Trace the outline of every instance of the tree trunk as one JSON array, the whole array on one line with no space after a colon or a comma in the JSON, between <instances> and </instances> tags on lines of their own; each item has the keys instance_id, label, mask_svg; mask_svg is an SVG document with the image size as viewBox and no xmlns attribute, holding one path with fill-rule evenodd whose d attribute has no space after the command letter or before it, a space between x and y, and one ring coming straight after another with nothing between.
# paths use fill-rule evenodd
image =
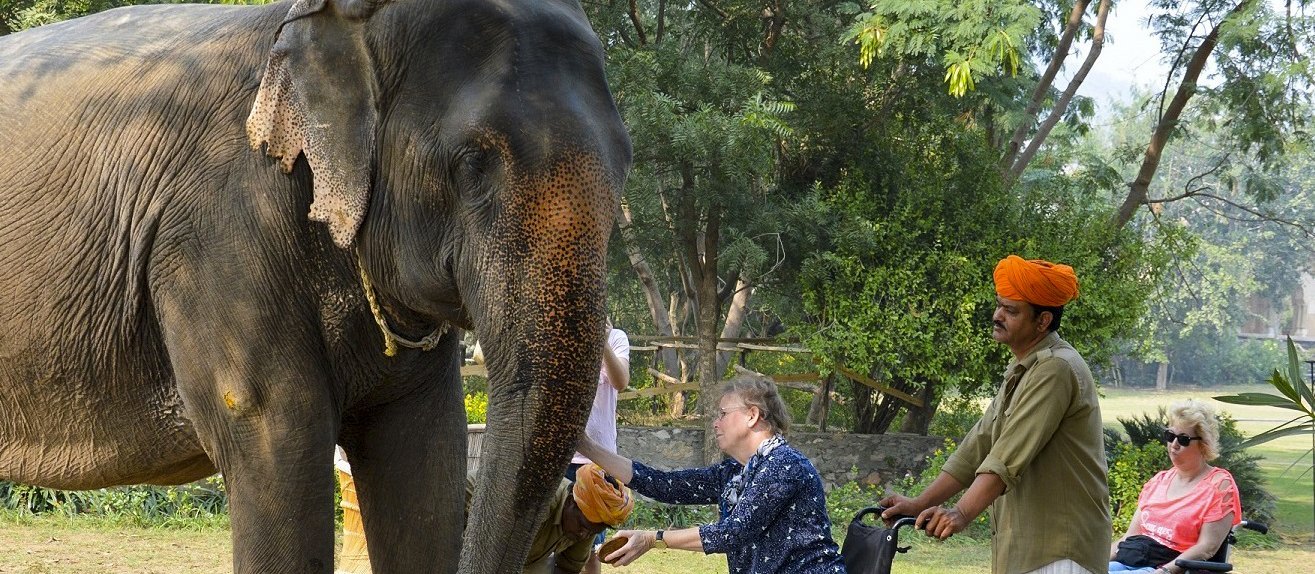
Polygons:
<instances>
[{"instance_id":1,"label":"tree trunk","mask_svg":"<svg viewBox=\"0 0 1315 574\"><path fill-rule=\"evenodd\" d=\"M665 349L677 359L677 372L667 373L684 383L689 382L691 374L691 367L685 359L686 355L674 349ZM677 292L672 292L670 298L670 323L674 325L684 325L684 315L688 310L686 305L680 301ZM686 409L685 392L677 392L670 395L669 413L674 417L684 417ZM686 331L682 329L673 329L673 334L682 334ZM676 315L677 309L681 309L682 315L678 320Z\"/></svg>"},{"instance_id":2,"label":"tree trunk","mask_svg":"<svg viewBox=\"0 0 1315 574\"><path fill-rule=\"evenodd\" d=\"M623 247L643 290L657 334L661 336L670 336L674 334L668 311L652 271L636 244L629 207L623 201L618 203L616 216ZM666 374L675 377L679 375L679 362L675 349L665 348L657 352L659 360Z\"/></svg>"},{"instance_id":3,"label":"tree trunk","mask_svg":"<svg viewBox=\"0 0 1315 574\"><path fill-rule=\"evenodd\" d=\"M1090 0L1077 0L1072 8L1063 32L1049 64L1034 89L1022 118L1014 132L1001 162L1001 172L1008 173L1013 165L1029 130L1034 123L1042 105L1057 74L1069 54L1073 40L1082 23L1082 19Z\"/></svg>"},{"instance_id":4,"label":"tree trunk","mask_svg":"<svg viewBox=\"0 0 1315 574\"><path fill-rule=\"evenodd\" d=\"M1112 223L1117 228L1122 228L1132 219L1139 207L1145 203L1148 197L1149 187L1158 168L1163 150L1169 138L1176 129L1180 116L1190 98L1195 94L1198 79L1217 43L1220 28L1233 16L1245 10L1254 0L1243 0L1224 18L1218 21L1194 52L1185 69L1182 79L1174 96L1158 122L1144 154L1143 162L1134 181L1129 186L1129 193L1116 213Z\"/></svg>"},{"instance_id":5,"label":"tree trunk","mask_svg":"<svg viewBox=\"0 0 1315 574\"><path fill-rule=\"evenodd\" d=\"M1167 390L1168 384L1168 376L1169 364L1165 362L1158 363L1156 382L1156 391L1163 391Z\"/></svg>"},{"instance_id":6,"label":"tree trunk","mask_svg":"<svg viewBox=\"0 0 1315 574\"><path fill-rule=\"evenodd\" d=\"M935 395L935 384L930 381L924 381L922 389L917 395L923 402L924 407L918 407L907 405L900 432L927 436L938 405Z\"/></svg>"},{"instance_id":7,"label":"tree trunk","mask_svg":"<svg viewBox=\"0 0 1315 574\"><path fill-rule=\"evenodd\" d=\"M1098 9L1097 19L1093 29L1091 47L1083 63L1068 84L1046 119L1028 144L1026 148L1009 169L1005 179L1007 184L1015 182L1030 163L1050 133L1063 116L1068 105L1102 51L1105 27L1111 0L1101 0Z\"/></svg>"},{"instance_id":8,"label":"tree trunk","mask_svg":"<svg viewBox=\"0 0 1315 574\"><path fill-rule=\"evenodd\" d=\"M691 254L690 261L694 276L698 299L697 332L699 343L698 378L700 385L699 405L705 432L703 450L705 464L711 464L721 459L721 452L717 445L712 425L715 420L719 409L718 394L721 373L717 371L717 348L719 310L717 270L719 247L720 206L714 204L709 208L704 230L701 254Z\"/></svg>"},{"instance_id":9,"label":"tree trunk","mask_svg":"<svg viewBox=\"0 0 1315 574\"><path fill-rule=\"evenodd\" d=\"M813 396L810 402L809 409L805 423L811 425L816 425L821 430L821 423L829 378L827 380L819 381L817 389L814 391Z\"/></svg>"},{"instance_id":10,"label":"tree trunk","mask_svg":"<svg viewBox=\"0 0 1315 574\"><path fill-rule=\"evenodd\" d=\"M748 310L748 305L755 288L740 274L736 281L735 288L720 337L724 339L736 338L740 336ZM716 368L718 373L725 373L733 354L732 351L717 352L717 364Z\"/></svg>"}]
</instances>

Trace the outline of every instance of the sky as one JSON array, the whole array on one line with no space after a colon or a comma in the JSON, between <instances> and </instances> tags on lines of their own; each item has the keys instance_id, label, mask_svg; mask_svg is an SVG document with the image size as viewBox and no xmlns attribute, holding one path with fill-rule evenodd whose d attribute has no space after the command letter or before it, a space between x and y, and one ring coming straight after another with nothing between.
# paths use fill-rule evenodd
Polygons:
<instances>
[{"instance_id":1,"label":"sky","mask_svg":"<svg viewBox=\"0 0 1315 574\"><path fill-rule=\"evenodd\" d=\"M1132 0L1116 3L1110 10L1110 14L1107 18L1105 43L1100 54L1077 94L1093 98L1101 109L1107 108L1110 101L1128 101L1134 86L1148 86L1154 82L1162 82L1167 68L1161 61L1159 41L1144 24L1149 12L1144 1ZM1068 59L1065 73L1061 74L1064 83L1056 83L1060 89L1080 66L1086 56L1085 49Z\"/></svg>"}]
</instances>

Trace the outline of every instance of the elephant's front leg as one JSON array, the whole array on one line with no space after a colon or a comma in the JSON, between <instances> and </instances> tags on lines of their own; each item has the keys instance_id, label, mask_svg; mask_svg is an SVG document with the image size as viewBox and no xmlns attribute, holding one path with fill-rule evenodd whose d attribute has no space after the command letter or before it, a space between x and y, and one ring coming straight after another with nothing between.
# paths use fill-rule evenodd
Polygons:
<instances>
[{"instance_id":1,"label":"elephant's front leg","mask_svg":"<svg viewBox=\"0 0 1315 574\"><path fill-rule=\"evenodd\" d=\"M297 350L314 347L295 343L303 338L283 327L285 345L272 346L252 335L253 327L225 329L220 313L213 315L207 329L169 329L168 346L186 416L193 425L207 454L224 477L229 500L234 552L233 563L235 574L331 573L333 569L333 496L335 487L332 460L339 410L321 367L327 361Z\"/></svg>"},{"instance_id":2,"label":"elephant's front leg","mask_svg":"<svg viewBox=\"0 0 1315 574\"><path fill-rule=\"evenodd\" d=\"M422 356L422 360L452 366L443 373L413 382L414 390L390 402L346 414L340 440L351 465L364 525L372 574L456 573L463 534L467 429L460 377L457 373L456 337L449 333L439 348Z\"/></svg>"},{"instance_id":3,"label":"elephant's front leg","mask_svg":"<svg viewBox=\"0 0 1315 574\"><path fill-rule=\"evenodd\" d=\"M332 452L334 441L333 408L326 397L307 388L325 388L324 381L302 375L283 374L261 377L263 392L246 385L248 393L233 390L229 384L217 385L217 399L207 423L197 425L203 441L224 478L229 500L236 574L327 573L333 572L334 528L333 494L336 486L332 468ZM185 401L194 405L197 393L185 393Z\"/></svg>"}]
</instances>

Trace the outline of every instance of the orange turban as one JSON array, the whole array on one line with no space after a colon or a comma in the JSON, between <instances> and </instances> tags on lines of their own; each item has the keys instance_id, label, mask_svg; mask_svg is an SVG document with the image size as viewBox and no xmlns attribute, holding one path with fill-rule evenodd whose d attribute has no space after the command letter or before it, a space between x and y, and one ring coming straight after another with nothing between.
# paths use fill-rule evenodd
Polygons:
<instances>
[{"instance_id":1,"label":"orange turban","mask_svg":"<svg viewBox=\"0 0 1315 574\"><path fill-rule=\"evenodd\" d=\"M578 468L573 490L573 496L577 506L585 517L591 522L617 526L625 522L633 508L634 502L630 489L605 474L602 468L592 462Z\"/></svg>"},{"instance_id":2,"label":"orange turban","mask_svg":"<svg viewBox=\"0 0 1315 574\"><path fill-rule=\"evenodd\" d=\"M994 280L997 294L1005 299L1018 300L1045 307L1060 307L1077 297L1079 290L1076 276L1071 266L1040 260L1025 260L1015 255L1010 255L998 263L994 271Z\"/></svg>"}]
</instances>

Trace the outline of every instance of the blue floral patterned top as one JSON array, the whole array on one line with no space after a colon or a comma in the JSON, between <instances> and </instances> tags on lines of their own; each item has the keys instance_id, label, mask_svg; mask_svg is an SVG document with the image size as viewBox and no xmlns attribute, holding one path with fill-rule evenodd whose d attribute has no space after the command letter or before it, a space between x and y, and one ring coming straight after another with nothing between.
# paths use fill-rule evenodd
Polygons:
<instances>
[{"instance_id":1,"label":"blue floral patterned top","mask_svg":"<svg viewBox=\"0 0 1315 574\"><path fill-rule=\"evenodd\" d=\"M705 553L727 553L730 573L735 574L833 574L846 572L838 548L831 536L831 525L826 510L825 495L818 472L807 458L786 443L764 455L751 458L739 484L732 481L743 469L739 462L729 458L707 468L663 472L634 461L631 488L649 497L668 504L718 504L720 519L716 524L700 526L699 531ZM727 498L739 498L733 504Z\"/></svg>"}]
</instances>

